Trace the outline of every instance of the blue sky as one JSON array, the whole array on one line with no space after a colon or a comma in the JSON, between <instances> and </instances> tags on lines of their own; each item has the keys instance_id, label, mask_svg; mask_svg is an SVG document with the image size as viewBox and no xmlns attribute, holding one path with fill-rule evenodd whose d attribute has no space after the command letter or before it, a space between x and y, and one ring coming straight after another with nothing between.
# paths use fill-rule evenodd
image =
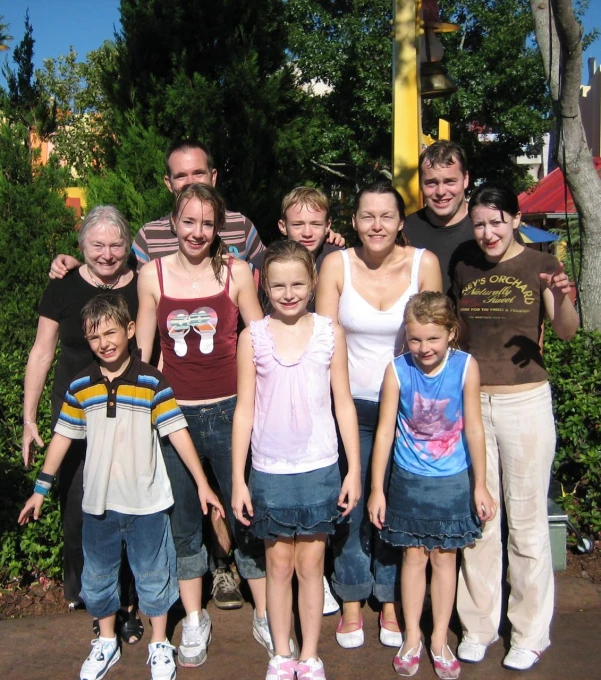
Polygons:
<instances>
[{"instance_id":1,"label":"blue sky","mask_svg":"<svg viewBox=\"0 0 601 680\"><path fill-rule=\"evenodd\" d=\"M589 7L584 17L583 22L586 31L597 28L601 31L601 4L600 0L590 0ZM589 48L583 55L583 83L586 84L588 77L587 60L591 57L595 57L598 67L601 63L601 37L599 37Z\"/></svg>"},{"instance_id":2,"label":"blue sky","mask_svg":"<svg viewBox=\"0 0 601 680\"><path fill-rule=\"evenodd\" d=\"M37 67L41 67L44 58L55 57L68 52L72 44L82 60L90 50L99 47L105 39L112 39L115 27L119 31L119 0L6 0L0 7L0 14L4 16L3 23L9 23L9 33L15 38L10 45L14 47L23 37L25 12L28 7L36 43L34 59ZM601 29L601 0L591 0L584 21L585 29L589 30L594 27ZM601 37L592 44L583 57L583 82L587 81L587 57L595 57L599 66L601 62ZM0 84L5 85L4 80L0 75ZM0 63L4 63L5 57L1 56ZM4 53L10 59L11 52Z\"/></svg>"},{"instance_id":3,"label":"blue sky","mask_svg":"<svg viewBox=\"0 0 601 680\"><path fill-rule=\"evenodd\" d=\"M24 21L25 13L28 7L35 41L34 50L34 60L36 67L40 68L45 58L57 57L68 53L72 44L82 61L88 52L98 47L107 39L113 39L114 28L120 29L119 0L6 0L0 4L0 15L4 16L2 23L9 24L8 32L14 39L9 45L13 47L20 42L24 33ZM11 51L1 53L8 56L9 62L12 68ZM0 84L4 85L6 81L0 76ZM4 63L6 56L1 56L0 63Z\"/></svg>"}]
</instances>

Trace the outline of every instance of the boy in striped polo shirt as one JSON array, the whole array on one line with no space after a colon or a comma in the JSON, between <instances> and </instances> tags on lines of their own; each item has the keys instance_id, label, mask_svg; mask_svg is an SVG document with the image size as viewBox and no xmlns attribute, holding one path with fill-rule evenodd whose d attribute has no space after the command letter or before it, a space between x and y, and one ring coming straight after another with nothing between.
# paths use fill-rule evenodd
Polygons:
<instances>
[{"instance_id":1,"label":"boy in striped polo shirt","mask_svg":"<svg viewBox=\"0 0 601 680\"><path fill-rule=\"evenodd\" d=\"M152 680L175 679L174 648L166 637L167 611L178 598L174 547L167 510L174 501L159 444L159 437L167 435L196 482L203 513L211 503L224 516L224 511L216 495L209 486L187 428L187 423L173 396L171 389L161 373L129 352L129 344L136 331L125 301L120 295L104 294L92 299L82 309L82 320L87 339L97 359L70 384L33 494L24 506L18 520L21 525L39 517L41 506L72 440L88 438L84 471L83 530L84 565L81 596L90 614L99 620L100 637L92 642L92 650L82 666L79 680L100 680L121 656L115 632L115 617L120 605L118 580L123 540L127 549L129 562L135 577L141 610L151 618L152 627L149 660Z\"/></svg>"}]
</instances>

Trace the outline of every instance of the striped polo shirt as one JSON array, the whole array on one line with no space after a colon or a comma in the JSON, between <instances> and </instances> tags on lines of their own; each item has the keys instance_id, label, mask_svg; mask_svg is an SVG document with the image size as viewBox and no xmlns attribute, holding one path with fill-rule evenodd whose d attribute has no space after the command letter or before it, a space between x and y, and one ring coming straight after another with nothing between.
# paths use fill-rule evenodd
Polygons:
<instances>
[{"instance_id":1,"label":"striped polo shirt","mask_svg":"<svg viewBox=\"0 0 601 680\"><path fill-rule=\"evenodd\" d=\"M186 420L175 400L170 386L159 371L140 360L137 354L132 354L130 362L124 372L111 381L102 374L98 364L94 363L77 376L68 388L54 432L71 439L87 439L86 459L84 469L84 493L82 507L84 512L99 516L108 510L135 515L146 515L164 510L174 504L171 488L160 447L159 436L165 436L187 427Z\"/></svg>"},{"instance_id":2,"label":"striped polo shirt","mask_svg":"<svg viewBox=\"0 0 601 680\"><path fill-rule=\"evenodd\" d=\"M149 261L175 253L178 249L178 242L170 215L143 225L136 235L132 248L138 262L138 269ZM239 259L248 260L261 252L265 248L255 227L249 219L239 212L226 211L224 225L219 234L230 253Z\"/></svg>"}]
</instances>

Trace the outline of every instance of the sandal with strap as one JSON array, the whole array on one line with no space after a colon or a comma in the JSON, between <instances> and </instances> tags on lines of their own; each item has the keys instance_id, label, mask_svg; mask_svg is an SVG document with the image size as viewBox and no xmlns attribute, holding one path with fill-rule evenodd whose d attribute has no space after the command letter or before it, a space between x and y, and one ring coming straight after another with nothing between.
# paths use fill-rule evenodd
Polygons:
<instances>
[{"instance_id":1,"label":"sandal with strap","mask_svg":"<svg viewBox=\"0 0 601 680\"><path fill-rule=\"evenodd\" d=\"M431 649L430 652L433 663L434 669L438 677L442 680L455 680L459 677L461 669L459 662L453 654L448 645L444 645L439 656L435 655Z\"/></svg>"},{"instance_id":2,"label":"sandal with strap","mask_svg":"<svg viewBox=\"0 0 601 680\"><path fill-rule=\"evenodd\" d=\"M393 660L393 667L397 674L403 677L410 677L416 674L419 668L420 658L423 647L421 640L419 646L413 647L403 653L404 645L399 649Z\"/></svg>"},{"instance_id":3,"label":"sandal with strap","mask_svg":"<svg viewBox=\"0 0 601 680\"><path fill-rule=\"evenodd\" d=\"M144 626L135 609L128 612L119 609L118 618L119 632L121 639L124 643L132 645L138 643L142 638L144 631Z\"/></svg>"}]
</instances>

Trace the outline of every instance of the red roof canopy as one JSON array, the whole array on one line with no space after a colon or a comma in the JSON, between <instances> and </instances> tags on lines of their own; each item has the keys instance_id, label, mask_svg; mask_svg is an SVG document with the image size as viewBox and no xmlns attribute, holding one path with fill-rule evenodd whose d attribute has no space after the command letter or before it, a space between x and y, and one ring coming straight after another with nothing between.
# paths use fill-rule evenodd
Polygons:
<instances>
[{"instance_id":1,"label":"red roof canopy","mask_svg":"<svg viewBox=\"0 0 601 680\"><path fill-rule=\"evenodd\" d=\"M523 219L545 216L552 216L560 218L566 215L573 215L577 214L570 191L565 187L564 176L560 168L556 168L528 191L521 193L518 198ZM593 160L596 171L601 175L601 157L594 157ZM567 203L566 200L566 190L567 192Z\"/></svg>"}]
</instances>

